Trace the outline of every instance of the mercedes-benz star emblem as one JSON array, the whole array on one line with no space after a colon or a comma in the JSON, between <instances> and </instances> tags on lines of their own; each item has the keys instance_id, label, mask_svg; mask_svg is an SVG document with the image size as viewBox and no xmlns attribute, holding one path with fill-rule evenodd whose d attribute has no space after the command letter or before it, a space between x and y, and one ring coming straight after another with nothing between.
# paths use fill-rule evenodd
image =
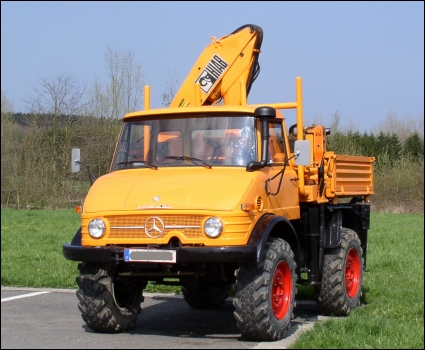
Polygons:
<instances>
[{"instance_id":1,"label":"mercedes-benz star emblem","mask_svg":"<svg viewBox=\"0 0 425 350\"><path fill-rule=\"evenodd\" d=\"M164 230L165 227L163 222L160 218L156 217L150 217L145 223L145 232L149 237L154 238L158 238L163 234Z\"/></svg>"}]
</instances>

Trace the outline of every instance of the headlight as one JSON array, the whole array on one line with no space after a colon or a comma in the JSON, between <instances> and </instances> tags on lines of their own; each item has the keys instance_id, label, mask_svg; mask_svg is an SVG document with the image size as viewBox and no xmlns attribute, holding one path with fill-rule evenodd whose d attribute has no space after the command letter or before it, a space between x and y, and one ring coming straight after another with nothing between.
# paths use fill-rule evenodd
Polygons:
<instances>
[{"instance_id":1,"label":"headlight","mask_svg":"<svg viewBox=\"0 0 425 350\"><path fill-rule=\"evenodd\" d=\"M105 232L106 227L104 222L100 219L98 219L96 218L91 221L88 226L88 231L91 237L96 238L101 238Z\"/></svg>"},{"instance_id":2,"label":"headlight","mask_svg":"<svg viewBox=\"0 0 425 350\"><path fill-rule=\"evenodd\" d=\"M212 238L216 238L217 237L221 234L223 229L223 225L219 218L210 218L205 222L204 226L204 230L207 235Z\"/></svg>"}]
</instances>

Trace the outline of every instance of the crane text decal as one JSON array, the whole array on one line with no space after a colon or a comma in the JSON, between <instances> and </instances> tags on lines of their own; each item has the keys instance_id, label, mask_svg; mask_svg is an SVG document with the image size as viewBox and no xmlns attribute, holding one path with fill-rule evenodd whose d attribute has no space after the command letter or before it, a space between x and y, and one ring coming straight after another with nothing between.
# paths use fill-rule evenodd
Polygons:
<instances>
[{"instance_id":1,"label":"crane text decal","mask_svg":"<svg viewBox=\"0 0 425 350\"><path fill-rule=\"evenodd\" d=\"M214 55L208 63L205 68L199 76L195 82L196 83L200 83L200 87L203 92L208 93L215 83L221 76L227 67L229 65L217 55Z\"/></svg>"}]
</instances>

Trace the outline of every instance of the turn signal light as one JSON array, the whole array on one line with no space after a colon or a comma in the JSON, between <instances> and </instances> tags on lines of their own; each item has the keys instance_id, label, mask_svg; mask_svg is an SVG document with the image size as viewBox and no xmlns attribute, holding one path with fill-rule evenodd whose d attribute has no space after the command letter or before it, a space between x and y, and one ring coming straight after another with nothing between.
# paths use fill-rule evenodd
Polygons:
<instances>
[{"instance_id":1,"label":"turn signal light","mask_svg":"<svg viewBox=\"0 0 425 350\"><path fill-rule=\"evenodd\" d=\"M249 211L254 209L254 205L251 203L242 203L241 206L241 210L244 211Z\"/></svg>"},{"instance_id":2,"label":"turn signal light","mask_svg":"<svg viewBox=\"0 0 425 350\"><path fill-rule=\"evenodd\" d=\"M81 206L76 206L75 208L75 212L78 213L82 213L83 211L83 207Z\"/></svg>"}]
</instances>

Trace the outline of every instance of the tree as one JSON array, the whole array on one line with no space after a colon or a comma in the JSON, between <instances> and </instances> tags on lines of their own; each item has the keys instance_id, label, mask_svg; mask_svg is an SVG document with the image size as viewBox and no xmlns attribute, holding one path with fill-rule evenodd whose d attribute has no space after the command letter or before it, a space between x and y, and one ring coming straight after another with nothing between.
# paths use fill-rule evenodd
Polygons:
<instances>
[{"instance_id":1,"label":"tree","mask_svg":"<svg viewBox=\"0 0 425 350\"><path fill-rule=\"evenodd\" d=\"M133 51L122 52L108 47L104 55L108 75L108 79L104 84L97 77L89 91L89 101L85 109L85 117L81 130L82 134L79 138L79 143L74 146L81 148L81 154L84 159L91 167L96 176L104 175L108 170L116 143L120 126L120 120L126 113L142 109L143 103L143 97L144 75L141 64L135 62L135 55Z\"/></svg>"},{"instance_id":2,"label":"tree","mask_svg":"<svg viewBox=\"0 0 425 350\"><path fill-rule=\"evenodd\" d=\"M420 136L424 136L423 129L424 131L424 119L423 115L417 118L407 115L402 118L397 117L396 112L389 112L386 117L385 120L380 123L374 128L374 131L377 135L381 132L385 134L395 134L402 143L411 135L416 132L418 132Z\"/></svg>"},{"instance_id":3,"label":"tree","mask_svg":"<svg viewBox=\"0 0 425 350\"><path fill-rule=\"evenodd\" d=\"M415 133L408 137L405 141L403 145L403 153L407 155L411 155L413 159L420 160L424 158L424 141L419 135L416 131Z\"/></svg>"},{"instance_id":4,"label":"tree","mask_svg":"<svg viewBox=\"0 0 425 350\"><path fill-rule=\"evenodd\" d=\"M87 162L98 177L108 171L119 130L121 118L128 112L140 109L143 104L143 76L140 64L135 64L134 55L131 51L124 53L109 48L104 55L108 71L109 80L103 85L97 77L89 90L72 75L64 74L39 79L33 89L33 94L26 102L31 112L25 115L12 115L10 105L2 91L2 140L2 203L8 202L11 193L3 190L19 191L21 204L32 206L64 207L68 204L82 203L81 188L85 188L85 184L78 184L79 191L75 189L76 179L85 179L83 174L74 174L70 172L71 148L80 147L83 160ZM18 124L16 118L21 119Z\"/></svg>"},{"instance_id":5,"label":"tree","mask_svg":"<svg viewBox=\"0 0 425 350\"><path fill-rule=\"evenodd\" d=\"M358 131L354 135L350 132L343 132L340 128L340 114L337 110L332 117L331 130L331 134L327 138L327 150L333 151L337 154L355 155L359 155L363 152L360 144L354 139L357 138L358 140Z\"/></svg>"},{"instance_id":6,"label":"tree","mask_svg":"<svg viewBox=\"0 0 425 350\"><path fill-rule=\"evenodd\" d=\"M27 150L32 152L31 157L27 157L27 153L23 154L23 173L26 180L31 177L32 181L25 181L25 188L32 191L42 189L45 196L50 196L57 207L64 199L67 176L70 166L70 159L71 141L73 134L73 125L76 119L74 117L82 112L85 105L85 98L86 87L75 79L74 75L66 74L59 74L51 78L40 78L33 89L34 95L26 102L29 106L31 113L38 117L33 121L40 121L44 118L49 118L48 123L34 125L31 134L26 137ZM30 182L31 190L27 187ZM43 198L43 202L48 199Z\"/></svg>"},{"instance_id":7,"label":"tree","mask_svg":"<svg viewBox=\"0 0 425 350\"><path fill-rule=\"evenodd\" d=\"M13 105L8 99L5 92L1 90L1 199L2 203L8 204L11 198L11 197L18 198L19 194L17 189L18 169L17 161L19 152L20 137L19 128L13 120Z\"/></svg>"},{"instance_id":8,"label":"tree","mask_svg":"<svg viewBox=\"0 0 425 350\"><path fill-rule=\"evenodd\" d=\"M162 105L166 107L168 107L171 103L175 96L178 90L177 89L178 80L176 78L177 72L172 72L174 73L169 73L169 77L167 81L167 85L162 95Z\"/></svg>"},{"instance_id":9,"label":"tree","mask_svg":"<svg viewBox=\"0 0 425 350\"><path fill-rule=\"evenodd\" d=\"M75 115L80 113L84 105L83 99L86 91L86 87L77 81L73 75L67 74L59 74L53 77L40 78L36 86L33 88L34 94L26 103L32 113L50 115L54 118L56 118L60 115Z\"/></svg>"},{"instance_id":10,"label":"tree","mask_svg":"<svg viewBox=\"0 0 425 350\"><path fill-rule=\"evenodd\" d=\"M127 113L141 108L143 103L143 95L144 75L142 71L142 65L135 63L134 52L130 51L126 52L120 52L115 49L108 48L104 55L108 72L109 81L103 85L97 77L89 93L89 103L86 110L86 114L94 116L98 118L114 119L119 120Z\"/></svg>"},{"instance_id":11,"label":"tree","mask_svg":"<svg viewBox=\"0 0 425 350\"><path fill-rule=\"evenodd\" d=\"M8 124L13 122L13 116L12 118L13 110L13 106L11 102L8 99L5 92L1 90L1 141L6 135L6 131L5 133L4 127L7 123ZM3 146L2 149L3 151Z\"/></svg>"}]
</instances>

